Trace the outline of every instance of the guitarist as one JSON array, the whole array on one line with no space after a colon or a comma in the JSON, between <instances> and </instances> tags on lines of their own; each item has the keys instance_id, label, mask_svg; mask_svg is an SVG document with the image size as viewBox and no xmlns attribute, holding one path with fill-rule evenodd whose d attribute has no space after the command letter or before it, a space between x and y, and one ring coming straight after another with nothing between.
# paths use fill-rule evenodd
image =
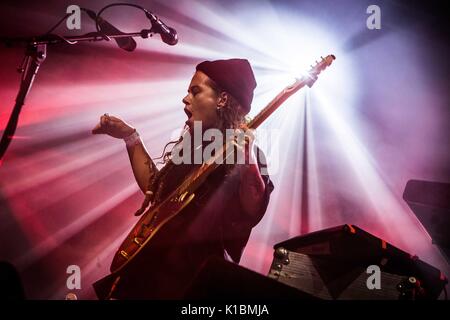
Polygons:
<instances>
[{"instance_id":1,"label":"guitarist","mask_svg":"<svg viewBox=\"0 0 450 320\"><path fill-rule=\"evenodd\" d=\"M245 144L237 147L235 152L241 152L246 164L230 164L222 165L213 172L195 193L193 201L180 213L163 226L136 257L120 273L120 279L113 273L93 284L99 299L180 299L205 261L210 257L219 257L239 263L243 250L247 243L252 229L262 218L267 208L273 185L267 174L262 174L266 162L261 150L254 146L254 137L250 133L245 140ZM244 59L230 59L228 60L204 61L197 66L183 101L188 118L186 122L187 132L193 133L196 123L201 122L202 130L216 128L225 133L225 129L245 129L245 116L250 110L256 83L252 69L248 61ZM159 203L184 181L187 176L201 164L191 163L175 164L171 157L171 151L163 153L164 166L159 171L150 157L135 128L116 117L105 114L93 130L92 134L106 134L115 138L124 139L135 178L147 201L137 213L141 215L150 200L152 205ZM190 145L192 150L199 146ZM202 142L204 148L208 143Z\"/></svg>"}]
</instances>

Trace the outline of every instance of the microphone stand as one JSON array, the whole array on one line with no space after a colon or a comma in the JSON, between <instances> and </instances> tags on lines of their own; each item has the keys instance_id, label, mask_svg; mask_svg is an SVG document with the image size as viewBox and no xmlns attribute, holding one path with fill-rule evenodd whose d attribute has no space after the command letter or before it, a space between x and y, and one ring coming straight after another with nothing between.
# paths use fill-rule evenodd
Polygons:
<instances>
[{"instance_id":1,"label":"microphone stand","mask_svg":"<svg viewBox=\"0 0 450 320\"><path fill-rule=\"evenodd\" d=\"M0 141L0 163L10 143L14 136L17 126L20 113L40 66L46 57L47 45L60 43L75 44L79 42L92 41L100 41L104 40L109 41L114 38L135 37L147 38L154 34L151 30L144 29L140 32L130 33L122 33L106 35L99 32L93 32L83 35L66 37L51 34L33 38L1 38L0 42L4 42L8 47L13 43L26 43L25 56L21 66L17 69L22 74L19 91L17 95L14 107Z\"/></svg>"}]
</instances>

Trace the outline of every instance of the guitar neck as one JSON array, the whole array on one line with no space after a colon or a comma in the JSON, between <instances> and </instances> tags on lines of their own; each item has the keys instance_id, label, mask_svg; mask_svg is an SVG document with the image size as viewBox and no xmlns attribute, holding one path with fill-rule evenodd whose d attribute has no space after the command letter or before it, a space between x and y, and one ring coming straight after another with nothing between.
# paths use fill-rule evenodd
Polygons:
<instances>
[{"instance_id":1,"label":"guitar neck","mask_svg":"<svg viewBox=\"0 0 450 320\"><path fill-rule=\"evenodd\" d=\"M221 165L215 160L222 157L224 163L228 157L233 155L233 141L227 141L221 149L216 152L216 156L209 159L198 169L193 172L180 186L177 190L175 194L181 194L187 191L189 192L193 192L204 182L211 172ZM289 97L309 83L302 79L298 79L291 85L286 87L262 110L250 121L248 125L249 129L256 129L261 124L286 101Z\"/></svg>"},{"instance_id":2,"label":"guitar neck","mask_svg":"<svg viewBox=\"0 0 450 320\"><path fill-rule=\"evenodd\" d=\"M307 84L307 81L301 79L297 79L293 84L285 88L260 112L251 120L248 124L249 129L255 129L259 127L271 114L277 110L279 106L283 104L288 98L299 90Z\"/></svg>"},{"instance_id":3,"label":"guitar neck","mask_svg":"<svg viewBox=\"0 0 450 320\"><path fill-rule=\"evenodd\" d=\"M309 71L307 75L297 80L292 84L286 87L262 110L247 124L249 129L256 129L292 95L298 91L306 85L310 87L314 84L317 79L320 72L330 65L335 58L335 55L329 55L318 63ZM217 153L216 151L216 155L207 160L203 165L192 173L174 192L171 197L175 196L176 197L187 192L192 193L198 188L215 169L221 165L216 161L220 156L224 161L229 157L234 155L234 140L232 141L227 141Z\"/></svg>"}]
</instances>

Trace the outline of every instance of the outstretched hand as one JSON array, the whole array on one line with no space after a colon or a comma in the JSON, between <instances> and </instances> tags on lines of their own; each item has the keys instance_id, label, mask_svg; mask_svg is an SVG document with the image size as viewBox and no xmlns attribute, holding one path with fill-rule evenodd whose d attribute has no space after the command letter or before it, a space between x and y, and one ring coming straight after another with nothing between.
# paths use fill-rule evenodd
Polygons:
<instances>
[{"instance_id":1,"label":"outstretched hand","mask_svg":"<svg viewBox=\"0 0 450 320\"><path fill-rule=\"evenodd\" d=\"M121 139L125 138L133 133L135 129L119 118L114 116L110 116L110 115L106 113L101 116L99 123L91 130L92 134L106 134L115 138Z\"/></svg>"}]
</instances>

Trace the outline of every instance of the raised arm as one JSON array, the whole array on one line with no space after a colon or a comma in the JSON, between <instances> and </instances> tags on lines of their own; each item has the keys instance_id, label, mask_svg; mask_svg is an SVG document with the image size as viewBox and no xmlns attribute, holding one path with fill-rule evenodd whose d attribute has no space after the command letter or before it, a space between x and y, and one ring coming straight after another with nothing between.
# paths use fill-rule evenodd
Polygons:
<instances>
[{"instance_id":1,"label":"raised arm","mask_svg":"<svg viewBox=\"0 0 450 320\"><path fill-rule=\"evenodd\" d=\"M91 132L94 134L105 134L118 139L123 139L127 141L126 146L134 176L139 187L144 194L146 192L150 179L155 176L157 169L154 163L150 157L144 145L138 135L135 128L134 128L119 118L105 114L99 118L101 119Z\"/></svg>"}]
</instances>

